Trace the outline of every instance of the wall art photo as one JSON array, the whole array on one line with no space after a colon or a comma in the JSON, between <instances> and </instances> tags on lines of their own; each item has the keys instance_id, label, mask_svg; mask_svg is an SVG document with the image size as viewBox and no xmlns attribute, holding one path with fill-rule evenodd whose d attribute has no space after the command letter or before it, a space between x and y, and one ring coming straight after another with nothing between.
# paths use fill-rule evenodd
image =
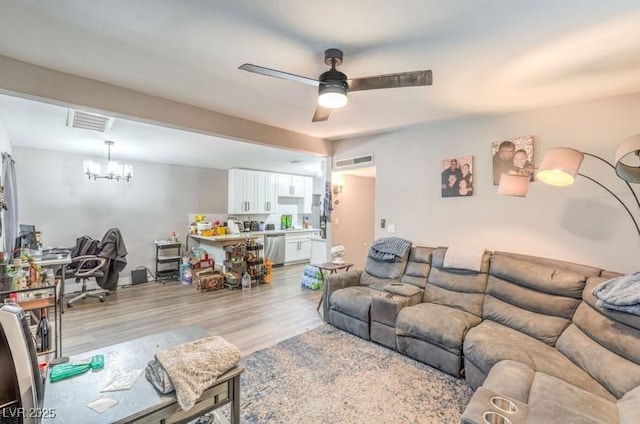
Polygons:
<instances>
[{"instance_id":1,"label":"wall art photo","mask_svg":"<svg viewBox=\"0 0 640 424\"><path fill-rule=\"evenodd\" d=\"M442 193L442 197L448 197L469 196L473 195L473 156L466 156L441 160L442 173L441 171Z\"/></svg>"},{"instance_id":2,"label":"wall art photo","mask_svg":"<svg viewBox=\"0 0 640 424\"><path fill-rule=\"evenodd\" d=\"M498 141L492 142L493 167L493 181L494 185L498 185L500 181L500 177L502 173L525 176L529 176L531 181L534 181L533 153L534 155L533 136L523 136L507 140Z\"/></svg>"}]
</instances>

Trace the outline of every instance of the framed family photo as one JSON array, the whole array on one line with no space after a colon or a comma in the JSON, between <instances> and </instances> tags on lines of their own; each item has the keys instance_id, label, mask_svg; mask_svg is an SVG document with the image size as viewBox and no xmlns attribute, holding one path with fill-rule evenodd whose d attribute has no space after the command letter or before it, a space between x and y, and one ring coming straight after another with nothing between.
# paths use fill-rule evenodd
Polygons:
<instances>
[{"instance_id":1,"label":"framed family photo","mask_svg":"<svg viewBox=\"0 0 640 424\"><path fill-rule=\"evenodd\" d=\"M492 142L493 167L493 181L494 185L498 185L500 181L500 176L504 173L515 175L528 176L532 182L534 180L533 153L534 155L533 136L523 136L507 140L498 141Z\"/></svg>"},{"instance_id":2,"label":"framed family photo","mask_svg":"<svg viewBox=\"0 0 640 424\"><path fill-rule=\"evenodd\" d=\"M450 158L441 161L441 173L442 197L450 197L469 196L473 195L473 156L464 156L462 157Z\"/></svg>"}]
</instances>

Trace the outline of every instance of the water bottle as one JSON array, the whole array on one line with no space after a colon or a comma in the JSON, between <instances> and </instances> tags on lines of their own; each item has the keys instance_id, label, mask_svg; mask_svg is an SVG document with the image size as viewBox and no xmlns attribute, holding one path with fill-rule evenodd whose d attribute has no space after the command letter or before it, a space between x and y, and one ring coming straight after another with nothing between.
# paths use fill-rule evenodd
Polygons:
<instances>
[{"instance_id":1,"label":"water bottle","mask_svg":"<svg viewBox=\"0 0 640 424\"><path fill-rule=\"evenodd\" d=\"M242 290L250 290L251 288L251 278L247 272L245 272L242 278Z\"/></svg>"}]
</instances>

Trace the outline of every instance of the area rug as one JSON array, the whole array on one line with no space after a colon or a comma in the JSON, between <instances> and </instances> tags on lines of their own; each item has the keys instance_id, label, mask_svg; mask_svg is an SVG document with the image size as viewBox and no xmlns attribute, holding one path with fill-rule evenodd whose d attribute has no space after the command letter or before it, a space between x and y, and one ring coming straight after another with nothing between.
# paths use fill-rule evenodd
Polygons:
<instances>
[{"instance_id":1,"label":"area rug","mask_svg":"<svg viewBox=\"0 0 640 424\"><path fill-rule=\"evenodd\" d=\"M396 352L324 324L317 328L247 356L242 360L245 370L241 377L241 423L314 423L368 424L373 423L413 423L438 424L459 423L464 409L473 393L464 380L457 379ZM198 424L212 423L212 418L208 416L196 420ZM221 412L229 419L229 407L224 407Z\"/></svg>"}]
</instances>

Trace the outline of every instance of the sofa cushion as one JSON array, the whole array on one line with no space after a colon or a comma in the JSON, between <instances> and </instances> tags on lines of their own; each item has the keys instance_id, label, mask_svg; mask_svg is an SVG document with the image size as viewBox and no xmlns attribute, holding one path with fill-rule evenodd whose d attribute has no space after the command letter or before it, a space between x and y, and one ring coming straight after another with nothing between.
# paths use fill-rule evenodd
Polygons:
<instances>
[{"instance_id":1,"label":"sofa cushion","mask_svg":"<svg viewBox=\"0 0 640 424\"><path fill-rule=\"evenodd\" d=\"M470 328L480 322L480 318L465 311L441 305L429 303L422 303L401 310L396 321L396 335L401 336L407 336L426 341L441 347L445 348L453 353L460 353L464 336Z\"/></svg>"},{"instance_id":2,"label":"sofa cushion","mask_svg":"<svg viewBox=\"0 0 640 424\"><path fill-rule=\"evenodd\" d=\"M599 313L583 301L573 317L573 324L561 335L556 348L597 380L619 399L629 391L640 385L640 331L612 320Z\"/></svg>"},{"instance_id":3,"label":"sofa cushion","mask_svg":"<svg viewBox=\"0 0 640 424\"><path fill-rule=\"evenodd\" d=\"M491 321L487 320L469 330L464 340L463 350L465 358L486 375L495 364L503 360L512 360L520 362L538 372L543 372L561 379L614 402L616 398L596 380L572 362L558 350L532 337L513 329Z\"/></svg>"},{"instance_id":4,"label":"sofa cushion","mask_svg":"<svg viewBox=\"0 0 640 424\"><path fill-rule=\"evenodd\" d=\"M481 272L444 268L444 260L447 250L446 248L439 248L433 251L432 260L432 267L422 301L443 305L451 306L478 316L482 316L484 293L486 288L490 254L486 251L482 259Z\"/></svg>"},{"instance_id":5,"label":"sofa cushion","mask_svg":"<svg viewBox=\"0 0 640 424\"><path fill-rule=\"evenodd\" d=\"M567 319L541 314L527 310L503 301L492 296L485 295L483 316L485 320L490 320L511 328L547 344L553 346L561 333L571 322Z\"/></svg>"},{"instance_id":6,"label":"sofa cushion","mask_svg":"<svg viewBox=\"0 0 640 424\"><path fill-rule=\"evenodd\" d=\"M382 292L369 287L356 286L335 291L331 296L330 301L330 309L334 310L349 316L368 323L372 297Z\"/></svg>"},{"instance_id":7,"label":"sofa cushion","mask_svg":"<svg viewBox=\"0 0 640 424\"><path fill-rule=\"evenodd\" d=\"M397 260L392 262L384 261L380 261L367 256L366 263L365 261L364 271L374 277L385 279L399 279L403 274L406 268L411 249L408 248L403 258Z\"/></svg>"},{"instance_id":8,"label":"sofa cushion","mask_svg":"<svg viewBox=\"0 0 640 424\"><path fill-rule=\"evenodd\" d=\"M502 255L494 255L491 260L485 298L483 308L483 318L505 325L553 346L561 333L570 323L571 316L581 301L582 293L586 280L585 276L572 272Z\"/></svg>"},{"instance_id":9,"label":"sofa cushion","mask_svg":"<svg viewBox=\"0 0 640 424\"><path fill-rule=\"evenodd\" d=\"M571 271L575 273L589 277L604 275L608 271L603 271L601 268L570 262L547 258L539 257L528 255L509 252L495 251L493 256L502 256L517 259L554 268L559 268L567 271Z\"/></svg>"},{"instance_id":10,"label":"sofa cushion","mask_svg":"<svg viewBox=\"0 0 640 424\"><path fill-rule=\"evenodd\" d=\"M620 424L635 424L640 423L640 386L627 393L617 404L620 420Z\"/></svg>"},{"instance_id":11,"label":"sofa cushion","mask_svg":"<svg viewBox=\"0 0 640 424\"><path fill-rule=\"evenodd\" d=\"M404 273L400 279L400 282L413 285L423 289L426 285L431 266L431 259L434 248L428 247L416 246L411 248L407 265Z\"/></svg>"},{"instance_id":12,"label":"sofa cushion","mask_svg":"<svg viewBox=\"0 0 640 424\"><path fill-rule=\"evenodd\" d=\"M542 373L536 373L532 384L528 402L529 406L529 413L527 417L527 423L533 424L566 423L603 424L608 423L615 424L619 423L617 406L613 401L605 399L578 387L572 385L555 377Z\"/></svg>"}]
</instances>

